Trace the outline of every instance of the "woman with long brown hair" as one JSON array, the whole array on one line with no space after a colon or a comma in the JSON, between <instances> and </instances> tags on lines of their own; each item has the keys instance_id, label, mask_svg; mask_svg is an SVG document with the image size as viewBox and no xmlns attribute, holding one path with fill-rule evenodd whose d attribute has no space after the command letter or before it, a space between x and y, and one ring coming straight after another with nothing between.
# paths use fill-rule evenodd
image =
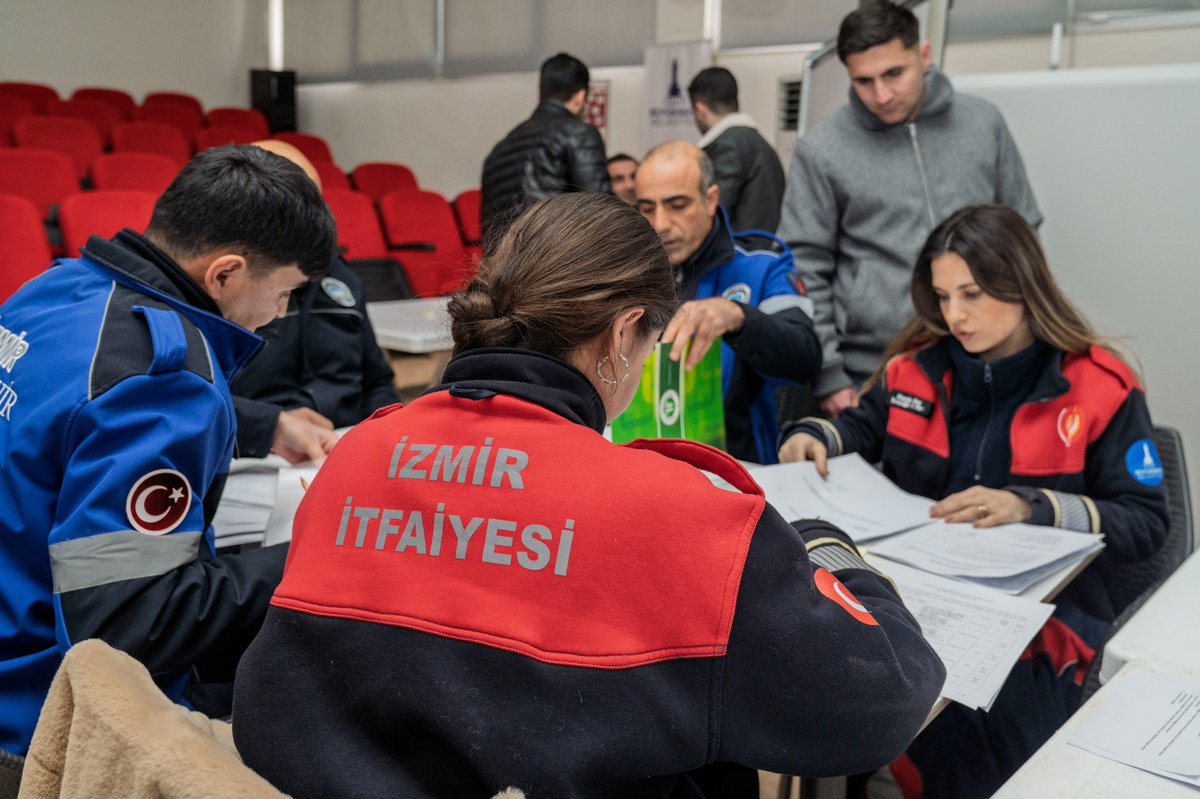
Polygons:
<instances>
[{"instance_id":1,"label":"woman with long brown hair","mask_svg":"<svg viewBox=\"0 0 1200 799\"><path fill-rule=\"evenodd\" d=\"M1055 283L1034 230L1018 213L999 204L965 207L941 223L929 236L914 266L911 289L916 316L890 346L884 363L868 383L859 407L845 411L835 422L809 417L785 429L780 461L813 460L824 475L828 456L857 451L903 489L936 500L931 516L985 528L1016 521L1105 535L1104 552L1056 598L1056 616L1033 644L1033 675L1019 674L1021 663L995 706L992 722L1002 716L1009 698L1025 696L1018 716L1046 697L1035 686L1038 655L1050 660L1047 671L1064 677L1065 694L1042 703L1057 704L1058 712L1041 712L1038 731L1019 721L1011 728L1022 733L990 736L1012 749L997 754L991 769L952 749L927 757L926 797L987 795L1074 709L1082 676L1116 616L1137 595L1117 577L1120 565L1152 557L1165 540L1167 518L1160 461L1151 438L1151 422L1138 376L1092 328ZM985 726L981 716L940 738L963 747ZM920 751L948 722L940 718L909 753ZM1016 689L1017 677L1030 679L1026 695ZM964 783L938 781L963 777Z\"/></svg>"},{"instance_id":2,"label":"woman with long brown hair","mask_svg":"<svg viewBox=\"0 0 1200 799\"><path fill-rule=\"evenodd\" d=\"M674 274L657 235L633 208L611 196L573 193L541 201L511 225L464 292L449 301L455 349L441 384L406 407L385 408L347 434L327 459L298 510L287 568L262 631L238 667L234 733L244 761L292 796L484 797L512 784L532 797L696 796L695 770L716 762L806 775L880 767L901 751L916 733L940 690L945 671L889 583L868 567L843 533L820 521L785 523L734 459L702 445L679 441L615 446L602 437L603 426L629 406L646 358L676 309ZM736 490L718 489L697 467L720 476Z\"/></svg>"}]
</instances>

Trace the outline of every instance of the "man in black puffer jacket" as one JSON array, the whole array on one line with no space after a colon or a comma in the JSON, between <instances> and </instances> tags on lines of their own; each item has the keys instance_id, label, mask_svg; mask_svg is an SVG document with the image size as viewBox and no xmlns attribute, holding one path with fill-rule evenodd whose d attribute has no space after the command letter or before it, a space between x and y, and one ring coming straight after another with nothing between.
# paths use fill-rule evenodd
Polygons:
<instances>
[{"instance_id":1,"label":"man in black puffer jacket","mask_svg":"<svg viewBox=\"0 0 1200 799\"><path fill-rule=\"evenodd\" d=\"M531 116L511 131L494 147L485 160L482 175L482 229L485 246L501 235L511 221L533 202L555 194L576 191L610 192L604 143L598 131L580 118L586 99L590 76L586 64L565 53L560 53L542 62L539 83L539 104Z\"/></svg>"}]
</instances>

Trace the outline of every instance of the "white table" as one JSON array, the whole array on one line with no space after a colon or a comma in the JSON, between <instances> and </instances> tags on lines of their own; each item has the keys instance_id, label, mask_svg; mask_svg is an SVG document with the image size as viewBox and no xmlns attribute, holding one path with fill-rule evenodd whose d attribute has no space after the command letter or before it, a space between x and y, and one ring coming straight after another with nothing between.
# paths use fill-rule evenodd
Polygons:
<instances>
[{"instance_id":1,"label":"white table","mask_svg":"<svg viewBox=\"0 0 1200 799\"><path fill-rule=\"evenodd\" d=\"M1144 658L1200 671L1200 552L1188 558L1105 645L1099 679L1103 684L1113 677L1125 663L1136 658Z\"/></svg>"},{"instance_id":2,"label":"white table","mask_svg":"<svg viewBox=\"0 0 1200 799\"><path fill-rule=\"evenodd\" d=\"M449 297L402 300L367 303L366 307L378 344L385 349L416 354L426 354L452 349L453 343L450 332L450 321L446 309Z\"/></svg>"},{"instance_id":3,"label":"white table","mask_svg":"<svg viewBox=\"0 0 1200 799\"><path fill-rule=\"evenodd\" d=\"M1045 744L1001 788L992 799L1155 799L1196 799L1197 791L1185 785L1100 756L1069 744L1076 731L1088 723L1092 716L1105 700L1106 694L1130 671L1121 671L1114 675L1109 684L1103 687ZM1171 669L1173 667L1142 661L1132 661L1125 668Z\"/></svg>"}]
</instances>

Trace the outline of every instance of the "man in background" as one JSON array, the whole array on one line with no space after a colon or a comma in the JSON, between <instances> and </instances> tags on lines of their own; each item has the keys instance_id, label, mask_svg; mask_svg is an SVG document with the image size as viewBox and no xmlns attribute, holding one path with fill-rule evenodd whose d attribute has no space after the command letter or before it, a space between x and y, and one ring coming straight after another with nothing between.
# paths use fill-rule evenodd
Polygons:
<instances>
[{"instance_id":1,"label":"man in background","mask_svg":"<svg viewBox=\"0 0 1200 799\"><path fill-rule=\"evenodd\" d=\"M727 452L740 459L762 463L776 463L779 428L775 389L814 378L820 367L820 347L807 309L810 305L792 278L790 253L742 249L719 202L720 193L708 155L692 144L675 140L655 147L640 164L636 176L637 209L657 230L676 273L682 306L663 333L663 343L675 342L669 357L678 361L688 340L693 341L684 368L693 368L720 338Z\"/></svg>"},{"instance_id":2,"label":"man in background","mask_svg":"<svg viewBox=\"0 0 1200 799\"><path fill-rule=\"evenodd\" d=\"M932 64L930 44L919 42L919 24L912 12L885 0L866 0L840 24L837 51L851 78L849 103L795 143L779 233L792 249L797 270L813 302L815 327L823 345L824 365L814 389L823 413L831 419L858 402L858 389L877 367L886 345L913 315L910 297L911 268L924 241L937 223L966 205L997 202L1014 208L1036 227L1042 220L1019 154L999 111L982 99L955 94L949 80Z\"/></svg>"},{"instance_id":3,"label":"man in background","mask_svg":"<svg viewBox=\"0 0 1200 799\"><path fill-rule=\"evenodd\" d=\"M607 168L613 192L616 196L627 203L632 204L636 203L635 176L638 164L633 157L625 153L619 153L609 158L607 162Z\"/></svg>"},{"instance_id":4,"label":"man in background","mask_svg":"<svg viewBox=\"0 0 1200 799\"><path fill-rule=\"evenodd\" d=\"M511 221L533 202L555 194L573 191L610 192L610 187L603 141L598 131L582 119L590 78L588 68L579 60L565 53L560 53L542 62L539 81L539 103L531 116L511 131L490 152L484 162L481 181L482 201L482 232L485 247L500 236Z\"/></svg>"},{"instance_id":5,"label":"man in background","mask_svg":"<svg viewBox=\"0 0 1200 799\"><path fill-rule=\"evenodd\" d=\"M695 122L702 135L699 144L712 161L722 204L728 214L732 229L739 231L759 230L774 233L778 226L785 183L785 176L776 152L758 131L754 121L749 115L739 111L738 88L734 76L725 68L709 67L696 74L687 88Z\"/></svg>"},{"instance_id":6,"label":"man in background","mask_svg":"<svg viewBox=\"0 0 1200 799\"><path fill-rule=\"evenodd\" d=\"M340 254L333 257L329 274L293 293L284 315L256 331L265 342L263 348L231 384L237 418L238 453L243 457L264 457L271 451L292 462L323 459L337 441L334 429L355 425L379 408L398 402L393 373L378 345L364 305L362 283ZM254 145L283 157L300 167L320 190L322 180L310 161L294 146L278 140L257 141Z\"/></svg>"}]
</instances>

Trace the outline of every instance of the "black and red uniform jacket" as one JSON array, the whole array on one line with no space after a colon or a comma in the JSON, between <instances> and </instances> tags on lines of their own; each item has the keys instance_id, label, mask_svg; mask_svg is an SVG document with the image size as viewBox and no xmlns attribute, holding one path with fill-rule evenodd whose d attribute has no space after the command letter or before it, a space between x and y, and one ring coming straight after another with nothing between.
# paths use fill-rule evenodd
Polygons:
<instances>
[{"instance_id":1,"label":"black and red uniform jacket","mask_svg":"<svg viewBox=\"0 0 1200 799\"><path fill-rule=\"evenodd\" d=\"M844 533L820 521L789 524L774 510L736 460L703 445L674 441L615 446L603 438L604 410L598 393L579 371L557 359L525 351L485 348L460 355L446 368L446 384L406 406L381 410L340 440L298 509L287 567L263 630L239 665L234 708L236 744L246 763L292 796L481 797L512 785L532 797L656 797L690 795L688 771L719 761L808 776L845 774L877 768L897 756L917 732L941 689L945 670L889 581L864 564ZM725 479L733 488L718 488L693 463Z\"/></svg>"},{"instance_id":2,"label":"black and red uniform jacket","mask_svg":"<svg viewBox=\"0 0 1200 799\"><path fill-rule=\"evenodd\" d=\"M1104 535L1105 550L1054 599L1060 610L1071 607L1107 626L1135 596L1124 596L1114 572L1118 565L1152 557L1165 540L1168 519L1161 468L1151 440L1152 425L1141 386L1127 365L1100 347L1081 355L1052 351L1040 371L1026 373L1032 389L1014 413L1009 431L1010 463L1006 488L1025 497L1033 509L1029 523ZM887 367L884 380L862 396L859 407L845 412L836 422L808 417L786 428L782 439L803 431L826 441L831 456L855 451L869 461L881 463L884 474L904 490L937 500L946 496L952 456L950 449L954 378L949 347L959 345L947 337L929 348L895 358ZM1159 465L1145 469L1147 457Z\"/></svg>"}]
</instances>

